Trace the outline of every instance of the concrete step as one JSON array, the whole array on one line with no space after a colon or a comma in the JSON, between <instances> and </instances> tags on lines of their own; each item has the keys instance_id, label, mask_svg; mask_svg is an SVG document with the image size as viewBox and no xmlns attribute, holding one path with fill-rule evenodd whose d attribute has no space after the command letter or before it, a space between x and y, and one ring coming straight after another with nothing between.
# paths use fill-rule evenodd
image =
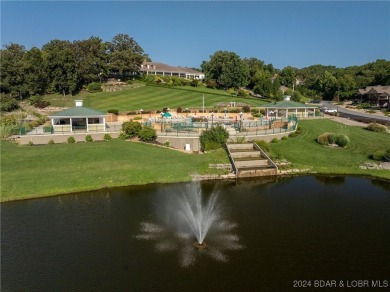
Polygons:
<instances>
[{"instance_id":1,"label":"concrete step","mask_svg":"<svg viewBox=\"0 0 390 292\"><path fill-rule=\"evenodd\" d=\"M258 151L246 151L244 152L232 152L231 155L232 158L236 158L253 157L261 157L261 153Z\"/></svg>"},{"instance_id":2,"label":"concrete step","mask_svg":"<svg viewBox=\"0 0 390 292\"><path fill-rule=\"evenodd\" d=\"M268 160L249 160L247 161L235 161L235 164L237 168L243 168L243 167L247 168L254 167L252 168L258 167L269 166L269 164Z\"/></svg>"},{"instance_id":3,"label":"concrete step","mask_svg":"<svg viewBox=\"0 0 390 292\"><path fill-rule=\"evenodd\" d=\"M230 151L239 150L249 149L253 149L253 144L251 143L245 143L241 144L227 144L227 148L228 147Z\"/></svg>"}]
</instances>

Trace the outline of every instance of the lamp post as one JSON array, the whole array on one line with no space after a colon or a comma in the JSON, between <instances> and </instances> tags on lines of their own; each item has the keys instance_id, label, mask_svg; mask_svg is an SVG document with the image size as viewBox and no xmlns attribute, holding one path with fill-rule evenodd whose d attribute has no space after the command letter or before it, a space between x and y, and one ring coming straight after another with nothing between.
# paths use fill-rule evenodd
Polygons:
<instances>
[{"instance_id":1,"label":"lamp post","mask_svg":"<svg viewBox=\"0 0 390 292\"><path fill-rule=\"evenodd\" d=\"M214 114L215 113L211 112L212 122L211 126L213 129L213 122Z\"/></svg>"},{"instance_id":2,"label":"lamp post","mask_svg":"<svg viewBox=\"0 0 390 292\"><path fill-rule=\"evenodd\" d=\"M242 130L243 117L243 113L241 112L239 113L240 119L240 133Z\"/></svg>"},{"instance_id":3,"label":"lamp post","mask_svg":"<svg viewBox=\"0 0 390 292\"><path fill-rule=\"evenodd\" d=\"M224 108L224 124L226 124L227 114L227 108Z\"/></svg>"},{"instance_id":4,"label":"lamp post","mask_svg":"<svg viewBox=\"0 0 390 292\"><path fill-rule=\"evenodd\" d=\"M141 115L141 120L142 118L143 109L140 109L139 111Z\"/></svg>"},{"instance_id":5,"label":"lamp post","mask_svg":"<svg viewBox=\"0 0 390 292\"><path fill-rule=\"evenodd\" d=\"M163 130L163 117L164 113L163 112L159 113L161 114L161 133Z\"/></svg>"}]
</instances>

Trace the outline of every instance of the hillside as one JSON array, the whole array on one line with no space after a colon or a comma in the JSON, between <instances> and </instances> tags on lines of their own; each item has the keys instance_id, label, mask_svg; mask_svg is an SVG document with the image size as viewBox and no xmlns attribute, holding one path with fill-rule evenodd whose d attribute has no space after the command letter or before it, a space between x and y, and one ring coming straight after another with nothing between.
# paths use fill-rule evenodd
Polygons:
<instances>
[{"instance_id":1,"label":"hillside","mask_svg":"<svg viewBox=\"0 0 390 292\"><path fill-rule=\"evenodd\" d=\"M258 106L268 101L250 97L246 98L233 96L222 90L212 89L201 87L189 87L169 88L157 86L151 86L138 82L123 90L112 92L102 92L94 93L82 92L75 96L68 95L65 97L56 94L47 96L44 98L51 103L51 106L68 107L74 106L74 99L83 99L85 106L105 111L112 109L116 109L122 112L142 109L145 110L160 109L167 107L174 109L180 107L183 109L202 108L203 93L204 95L205 107L213 107L220 103L233 102L245 103L251 106Z\"/></svg>"}]
</instances>

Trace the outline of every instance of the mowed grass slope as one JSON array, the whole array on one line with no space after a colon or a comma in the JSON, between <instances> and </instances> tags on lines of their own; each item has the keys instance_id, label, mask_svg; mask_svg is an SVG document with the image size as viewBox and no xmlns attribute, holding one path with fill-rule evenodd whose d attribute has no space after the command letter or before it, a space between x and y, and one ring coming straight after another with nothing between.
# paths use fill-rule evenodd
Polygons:
<instances>
[{"instance_id":1,"label":"mowed grass slope","mask_svg":"<svg viewBox=\"0 0 390 292\"><path fill-rule=\"evenodd\" d=\"M201 110L203 101L203 94L204 94L205 107L213 107L222 102L240 102L255 106L267 103L267 101L254 98L245 98L232 96L221 90L202 88L188 87L172 88L168 88L157 86L149 86L139 83L139 85L122 91L110 92L88 93L84 92L72 97L68 97L64 98L56 95L50 96L46 98L54 106L74 106L74 99L83 99L85 106L104 111L111 109L116 109L122 112L129 111L133 111L141 109L146 110L161 110L165 107L175 110L179 107L183 109L187 108L192 109L196 108Z\"/></svg>"},{"instance_id":2,"label":"mowed grass slope","mask_svg":"<svg viewBox=\"0 0 390 292\"><path fill-rule=\"evenodd\" d=\"M163 183L185 181L191 180L191 174L217 173L217 170L207 168L209 163L228 163L228 159L224 150L214 152L206 154L190 154L136 142L128 142L116 139L108 142L103 142L30 146L20 146L4 140L1 146L1 201L6 201L37 197L117 186L136 185L151 183Z\"/></svg>"},{"instance_id":3,"label":"mowed grass slope","mask_svg":"<svg viewBox=\"0 0 390 292\"><path fill-rule=\"evenodd\" d=\"M326 119L317 120L301 121L299 125L303 128L303 132L300 136L276 143L271 143L271 148L274 156L284 158L293 163L293 167L300 168L310 168L311 170L326 174L365 174L390 179L390 171L386 170L363 170L358 167L366 162L370 161L369 157L377 150L385 150L390 149L390 135L387 133L380 133L369 131L361 127L348 126ZM345 134L350 138L350 142L346 148L332 147L322 146L316 142L316 137L325 132L332 132L338 134Z\"/></svg>"}]
</instances>

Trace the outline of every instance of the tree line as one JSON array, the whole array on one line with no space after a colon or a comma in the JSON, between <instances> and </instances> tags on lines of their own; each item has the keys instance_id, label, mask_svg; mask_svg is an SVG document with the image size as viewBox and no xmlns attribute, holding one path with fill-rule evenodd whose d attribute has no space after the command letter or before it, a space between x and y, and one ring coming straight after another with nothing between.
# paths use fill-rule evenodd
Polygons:
<instances>
[{"instance_id":1,"label":"tree line","mask_svg":"<svg viewBox=\"0 0 390 292\"><path fill-rule=\"evenodd\" d=\"M138 71L143 59L147 57L141 47L133 38L126 34L118 34L109 42L104 42L98 37L91 37L85 40L70 41L57 39L49 41L40 49L36 47L26 50L23 45L12 43L4 46L0 53L0 66L1 78L0 87L1 93L21 99L34 95L41 95L47 93L75 94L91 82L101 82L113 73L117 78L125 78Z\"/></svg>"},{"instance_id":2,"label":"tree line","mask_svg":"<svg viewBox=\"0 0 390 292\"><path fill-rule=\"evenodd\" d=\"M40 49L36 47L26 50L23 45L13 43L6 45L0 51L0 70L1 74L0 87L2 97L23 99L35 95L42 95L48 93L75 94L92 82L101 82L111 75L124 80L130 78L139 73L141 63L145 59L150 60L141 47L133 38L126 34L118 34L109 42L105 42L98 37L91 37L85 40L79 40L71 42L66 40L51 40ZM381 59L361 66L352 66L344 68L338 68L334 66L315 65L299 69L287 66L281 70L256 58L242 58L234 52L224 51L217 51L201 64L201 70L205 73L207 86L225 89L235 89L246 88L255 94L279 100L284 95L280 89L282 85L288 88L284 93L292 96L293 100L299 101L304 96L314 99L320 98L329 99L338 98L342 99L353 96L357 89L372 85L390 85L390 61Z\"/></svg>"},{"instance_id":3,"label":"tree line","mask_svg":"<svg viewBox=\"0 0 390 292\"><path fill-rule=\"evenodd\" d=\"M359 88L374 85L390 85L390 61L382 59L360 66L352 66L344 68L338 68L334 66L315 65L299 69L291 66L287 66L280 70L273 67L273 64L266 64L262 61L256 58L242 58L234 52L222 51L218 51L211 55L209 61L204 61L201 66L209 83L221 88L246 88L251 90L256 94L278 100L282 98L283 92L279 89L282 85L288 88L285 93L291 95L293 100L299 101L303 95L304 96L315 99L343 99L353 97Z\"/></svg>"}]
</instances>

